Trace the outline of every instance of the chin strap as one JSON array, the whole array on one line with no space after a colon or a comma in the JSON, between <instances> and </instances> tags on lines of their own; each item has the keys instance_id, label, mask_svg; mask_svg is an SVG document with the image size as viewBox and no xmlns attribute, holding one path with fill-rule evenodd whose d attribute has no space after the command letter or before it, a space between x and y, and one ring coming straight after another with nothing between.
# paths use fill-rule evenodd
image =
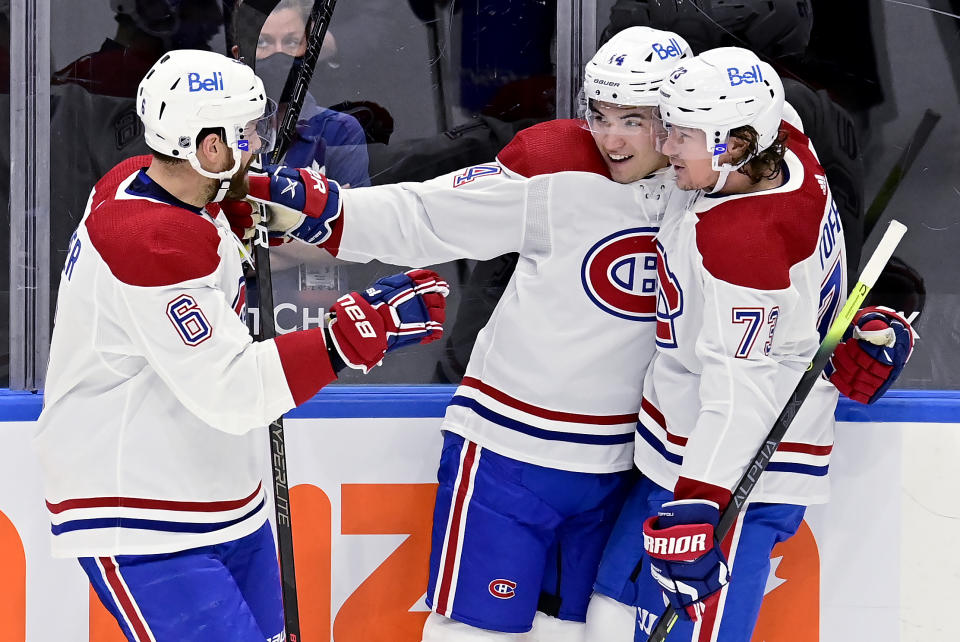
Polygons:
<instances>
[{"instance_id":1,"label":"chin strap","mask_svg":"<svg viewBox=\"0 0 960 642\"><path fill-rule=\"evenodd\" d=\"M231 148L234 158L234 163L231 169L219 172L211 172L202 168L195 154L191 154L187 159L193 169L203 176L209 178L221 181L216 195L211 202L219 202L225 197L230 186L231 180L238 171L241 164L241 154L236 150Z\"/></svg>"},{"instance_id":2,"label":"chin strap","mask_svg":"<svg viewBox=\"0 0 960 642\"><path fill-rule=\"evenodd\" d=\"M719 176L715 185L708 193L713 194L719 192L723 188L730 173L738 169L725 164L719 171Z\"/></svg>"},{"instance_id":3,"label":"chin strap","mask_svg":"<svg viewBox=\"0 0 960 642\"><path fill-rule=\"evenodd\" d=\"M730 174L737 171L751 160L754 156L750 156L737 165L724 164L713 168L719 172L719 176L715 185L708 193L713 194L719 192L724 186Z\"/></svg>"}]
</instances>

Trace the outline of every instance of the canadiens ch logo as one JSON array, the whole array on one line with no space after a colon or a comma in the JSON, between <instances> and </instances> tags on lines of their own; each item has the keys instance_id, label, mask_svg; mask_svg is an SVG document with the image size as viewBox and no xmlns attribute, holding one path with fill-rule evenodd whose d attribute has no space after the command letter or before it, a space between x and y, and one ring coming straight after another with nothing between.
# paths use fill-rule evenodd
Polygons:
<instances>
[{"instance_id":1,"label":"canadiens ch logo","mask_svg":"<svg viewBox=\"0 0 960 642\"><path fill-rule=\"evenodd\" d=\"M591 301L606 312L621 318L638 321L652 321L656 320L657 274L656 244L655 240L656 228L631 228L614 233L600 240L586 253L581 270L582 285Z\"/></svg>"},{"instance_id":2,"label":"canadiens ch logo","mask_svg":"<svg viewBox=\"0 0 960 642\"><path fill-rule=\"evenodd\" d=\"M515 597L516 582L504 579L496 579L489 583L488 589L491 595L499 599L509 599Z\"/></svg>"}]
</instances>

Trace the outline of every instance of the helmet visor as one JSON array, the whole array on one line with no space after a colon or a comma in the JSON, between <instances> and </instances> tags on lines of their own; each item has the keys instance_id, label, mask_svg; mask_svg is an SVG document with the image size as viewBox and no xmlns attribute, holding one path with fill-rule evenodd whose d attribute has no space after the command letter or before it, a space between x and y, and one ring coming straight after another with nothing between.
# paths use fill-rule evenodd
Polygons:
<instances>
[{"instance_id":1,"label":"helmet visor","mask_svg":"<svg viewBox=\"0 0 960 642\"><path fill-rule=\"evenodd\" d=\"M238 138L238 148L242 151L258 154L268 153L274 149L277 135L277 105L271 98L267 99L264 115L260 118L249 121L241 131Z\"/></svg>"},{"instance_id":2,"label":"helmet visor","mask_svg":"<svg viewBox=\"0 0 960 642\"><path fill-rule=\"evenodd\" d=\"M654 120L654 134L656 151L666 156L686 161L709 159L713 156L707 146L706 133L701 129L676 125L662 119L658 111ZM716 152L721 155L726 149L726 145L716 145Z\"/></svg>"},{"instance_id":3,"label":"helmet visor","mask_svg":"<svg viewBox=\"0 0 960 642\"><path fill-rule=\"evenodd\" d=\"M629 106L590 100L585 111L584 118L588 128L594 135L601 136L634 137L645 137L653 145L656 122L655 113L655 108L650 106Z\"/></svg>"}]
</instances>

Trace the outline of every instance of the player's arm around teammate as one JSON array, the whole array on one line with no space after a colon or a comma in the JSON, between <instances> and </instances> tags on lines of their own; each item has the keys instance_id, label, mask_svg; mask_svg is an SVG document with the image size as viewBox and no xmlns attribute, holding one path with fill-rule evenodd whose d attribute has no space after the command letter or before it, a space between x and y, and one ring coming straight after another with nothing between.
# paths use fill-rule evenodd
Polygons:
<instances>
[{"instance_id":1,"label":"player's arm around teammate","mask_svg":"<svg viewBox=\"0 0 960 642\"><path fill-rule=\"evenodd\" d=\"M662 151L669 156L678 188L689 196L671 199L659 235L657 352L646 375L634 458L645 479L633 489L606 549L587 621L591 640L643 640L656 623L665 595L681 616L670 639L749 641L764 594L772 546L796 532L807 504L825 502L837 391L823 380L817 384L760 481L755 496L728 538L718 543L713 532L732 489L764 438L845 298L842 228L825 177L803 133L782 121L783 91L774 70L745 49L715 49L677 66L661 89L660 109L665 126Z\"/></svg>"}]
</instances>

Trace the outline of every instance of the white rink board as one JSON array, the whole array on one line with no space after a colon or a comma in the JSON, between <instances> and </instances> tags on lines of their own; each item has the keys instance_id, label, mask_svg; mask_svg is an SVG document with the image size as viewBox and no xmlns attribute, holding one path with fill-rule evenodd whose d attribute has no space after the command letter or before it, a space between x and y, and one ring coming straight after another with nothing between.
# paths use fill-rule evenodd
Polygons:
<instances>
[{"instance_id":1,"label":"white rink board","mask_svg":"<svg viewBox=\"0 0 960 642\"><path fill-rule=\"evenodd\" d=\"M960 640L960 619L953 616L960 591L960 562L953 552L960 535L960 501L955 490L960 484L960 421L953 423L840 423L832 462L833 502L810 510L807 518L820 553L820 641L833 642L868 640L874 642ZM376 418L307 418L287 420L288 466L293 486L308 484L322 490L330 502L329 620L315 614L314 589L301 597L301 607L315 627L309 642L329 636L339 642L416 642L420 639L396 633L396 621L415 627L424 614L425 573L413 572L426 566L423 517L430 510L423 500L432 490L440 443L438 417ZM22 542L26 563L26 614L11 606L0 607L0 619L25 619L27 641L90 641L88 588L85 577L73 560L53 560L48 553L49 528L30 442L33 421L0 421L0 511L9 519ZM417 492L420 516L415 537L402 529L375 534L378 518L357 502L356 489L371 491L364 498L384 497L388 508L393 487ZM391 563L411 586L390 585L386 600L376 591ZM348 606L352 599L354 607L372 599L377 605L360 621ZM320 586L309 565L297 565L300 583ZM766 642L803 642L788 632L767 632ZM3 640L18 640L18 622L2 621ZM790 591L791 583L772 579L770 597ZM4 565L5 586L17 586L16 570ZM118 638L96 634L97 642L110 642ZM395 566L406 545L406 565ZM372 526L355 525L368 517ZM410 550L418 552L411 567Z\"/></svg>"}]
</instances>

